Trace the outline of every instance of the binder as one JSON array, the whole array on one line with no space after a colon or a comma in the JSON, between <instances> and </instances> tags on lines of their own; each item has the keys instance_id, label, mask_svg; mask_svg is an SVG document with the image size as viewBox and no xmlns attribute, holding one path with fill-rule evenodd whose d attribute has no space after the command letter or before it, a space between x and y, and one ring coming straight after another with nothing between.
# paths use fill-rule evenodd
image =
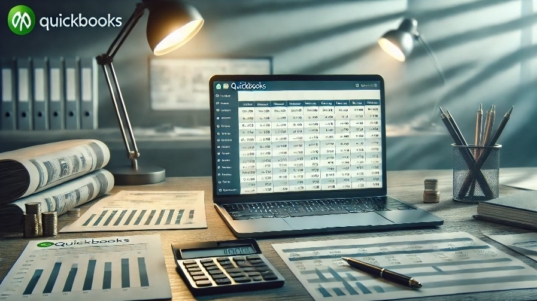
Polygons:
<instances>
[{"instance_id":1,"label":"binder","mask_svg":"<svg viewBox=\"0 0 537 301\"><path fill-rule=\"evenodd\" d=\"M15 78L15 59L9 58L4 58L1 60L0 85L1 92L0 95L0 129L5 131L6 130L16 130L16 109L15 98L16 91Z\"/></svg>"},{"instance_id":2,"label":"binder","mask_svg":"<svg viewBox=\"0 0 537 301\"><path fill-rule=\"evenodd\" d=\"M70 130L75 130L80 128L79 123L79 118L80 114L79 110L80 94L80 81L79 58L65 58L65 78L64 82L65 88L65 129Z\"/></svg>"},{"instance_id":3,"label":"binder","mask_svg":"<svg viewBox=\"0 0 537 301\"><path fill-rule=\"evenodd\" d=\"M28 58L24 59L20 57L17 61L17 130L26 130L28 131L33 129L32 124L32 97L33 99L32 90L31 75L30 73L32 68L31 65L31 60Z\"/></svg>"},{"instance_id":4,"label":"binder","mask_svg":"<svg viewBox=\"0 0 537 301\"><path fill-rule=\"evenodd\" d=\"M49 58L48 86L49 88L49 126L50 130L60 130L64 129L64 117L63 102L64 98L63 89L63 58Z\"/></svg>"},{"instance_id":5,"label":"binder","mask_svg":"<svg viewBox=\"0 0 537 301\"><path fill-rule=\"evenodd\" d=\"M81 129L97 129L98 125L97 120L98 107L97 72L96 60L93 58L83 58L80 60L81 74L81 86L80 121Z\"/></svg>"},{"instance_id":6,"label":"binder","mask_svg":"<svg viewBox=\"0 0 537 301\"><path fill-rule=\"evenodd\" d=\"M34 91L33 100L33 120L34 130L48 130L48 112L47 108L48 104L47 73L47 58L33 58L33 93Z\"/></svg>"}]
</instances>

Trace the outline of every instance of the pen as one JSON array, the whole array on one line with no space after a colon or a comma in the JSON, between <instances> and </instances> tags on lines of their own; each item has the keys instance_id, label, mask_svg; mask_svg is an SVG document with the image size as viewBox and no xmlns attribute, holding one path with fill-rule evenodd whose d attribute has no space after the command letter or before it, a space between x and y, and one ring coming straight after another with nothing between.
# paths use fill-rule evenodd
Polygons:
<instances>
[{"instance_id":1,"label":"pen","mask_svg":"<svg viewBox=\"0 0 537 301\"><path fill-rule=\"evenodd\" d=\"M483 115L482 104L480 104L476 117L476 124L474 142L474 146L480 146L482 131L482 119ZM479 155L479 151L476 147L476 149L474 149L474 156L476 160L478 159Z\"/></svg>"},{"instance_id":2,"label":"pen","mask_svg":"<svg viewBox=\"0 0 537 301\"><path fill-rule=\"evenodd\" d=\"M487 114L487 119L485 125L484 133L482 137L481 144L482 146L486 146L491 135L493 128L495 116L495 107L493 104Z\"/></svg>"},{"instance_id":3,"label":"pen","mask_svg":"<svg viewBox=\"0 0 537 301\"><path fill-rule=\"evenodd\" d=\"M411 277L406 276L371 264L356 259L350 258L342 257L343 260L353 267L369 274L380 277L387 280L413 288L421 288L422 284L418 281Z\"/></svg>"}]
</instances>

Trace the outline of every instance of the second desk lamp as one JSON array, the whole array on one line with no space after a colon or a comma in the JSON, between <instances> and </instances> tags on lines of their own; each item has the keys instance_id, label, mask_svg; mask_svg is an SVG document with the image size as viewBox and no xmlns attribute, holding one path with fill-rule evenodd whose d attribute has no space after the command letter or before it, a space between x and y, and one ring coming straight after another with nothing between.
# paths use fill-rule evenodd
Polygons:
<instances>
[{"instance_id":1,"label":"second desk lamp","mask_svg":"<svg viewBox=\"0 0 537 301\"><path fill-rule=\"evenodd\" d=\"M146 9L150 10L147 25L147 40L152 51L156 56L167 54L183 45L196 35L203 25L204 21L202 17L194 7L181 1L169 0L143 0L138 3L134 12L119 33L105 54L97 56L97 63L102 66L115 110L128 157L131 161L131 167L110 168L117 185L136 185L157 183L165 180L165 170L161 167L139 164L138 160L140 156L119 84L113 65L113 58ZM111 73L112 79L110 79L109 72Z\"/></svg>"}]
</instances>

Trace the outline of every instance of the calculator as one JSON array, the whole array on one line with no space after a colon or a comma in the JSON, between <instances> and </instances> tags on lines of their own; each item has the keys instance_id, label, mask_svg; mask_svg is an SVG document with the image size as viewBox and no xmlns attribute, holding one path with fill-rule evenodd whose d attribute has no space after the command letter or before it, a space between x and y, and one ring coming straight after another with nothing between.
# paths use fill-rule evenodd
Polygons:
<instances>
[{"instance_id":1,"label":"calculator","mask_svg":"<svg viewBox=\"0 0 537 301\"><path fill-rule=\"evenodd\" d=\"M177 270L191 291L195 295L235 292L283 287L285 280L281 275L263 255L255 239L241 239L237 240L206 242L183 244L172 244L172 250L177 266Z\"/></svg>"}]
</instances>

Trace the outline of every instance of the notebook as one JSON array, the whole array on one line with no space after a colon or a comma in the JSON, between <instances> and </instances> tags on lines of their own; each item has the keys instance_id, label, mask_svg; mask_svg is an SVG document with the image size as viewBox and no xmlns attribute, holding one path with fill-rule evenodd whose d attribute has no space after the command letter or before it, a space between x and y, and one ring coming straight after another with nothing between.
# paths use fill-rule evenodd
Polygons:
<instances>
[{"instance_id":1,"label":"notebook","mask_svg":"<svg viewBox=\"0 0 537 301\"><path fill-rule=\"evenodd\" d=\"M443 220L425 211L387 196L384 81L379 75L216 75L210 79L210 97L213 197L215 209L237 237L257 237L349 231L365 231L442 225Z\"/></svg>"},{"instance_id":2,"label":"notebook","mask_svg":"<svg viewBox=\"0 0 537 301\"><path fill-rule=\"evenodd\" d=\"M474 216L475 218L508 225L530 229L537 230L537 191L522 191L514 194L487 201L480 202L477 207L477 215Z\"/></svg>"}]
</instances>

